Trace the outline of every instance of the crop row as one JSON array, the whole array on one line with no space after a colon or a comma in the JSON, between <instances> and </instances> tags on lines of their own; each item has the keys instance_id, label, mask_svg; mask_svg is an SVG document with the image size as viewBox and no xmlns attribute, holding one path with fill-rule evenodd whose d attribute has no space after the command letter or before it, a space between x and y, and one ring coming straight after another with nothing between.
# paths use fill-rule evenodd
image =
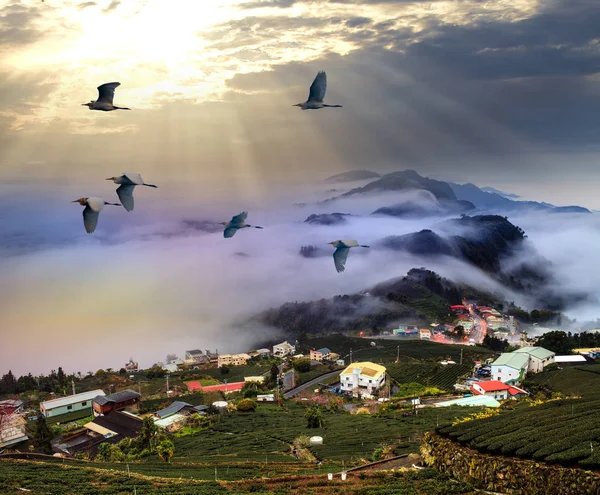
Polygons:
<instances>
[{"instance_id":1,"label":"crop row","mask_svg":"<svg viewBox=\"0 0 600 495\"><path fill-rule=\"evenodd\" d=\"M514 455L535 460L570 465L579 463L588 467L600 467L599 457L594 455L594 449L600 450L600 416L597 412L600 407L600 400L583 398L554 401L532 407L525 403L518 406L515 410L506 412L496 416L438 428L438 432L480 451L495 454Z\"/></svg>"}]
</instances>

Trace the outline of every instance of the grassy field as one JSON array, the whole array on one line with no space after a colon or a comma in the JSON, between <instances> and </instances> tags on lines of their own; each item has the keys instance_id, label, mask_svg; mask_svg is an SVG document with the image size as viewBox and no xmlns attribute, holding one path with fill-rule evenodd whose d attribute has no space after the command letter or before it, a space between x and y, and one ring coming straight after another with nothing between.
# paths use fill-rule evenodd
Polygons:
<instances>
[{"instance_id":1,"label":"grassy field","mask_svg":"<svg viewBox=\"0 0 600 495\"><path fill-rule=\"evenodd\" d=\"M435 363L395 363L386 365L387 371L394 380L401 384L414 382L422 384L426 386L433 386L441 389L450 391L454 390L454 385L459 378L470 372L474 368L469 364L442 365Z\"/></svg>"},{"instance_id":2,"label":"grassy field","mask_svg":"<svg viewBox=\"0 0 600 495\"><path fill-rule=\"evenodd\" d=\"M487 349L476 346L450 345L418 340L359 338L353 338L337 334L329 336L310 339L302 342L302 348L317 348L326 347L339 354L349 363L348 353L353 350L353 361L370 361L378 363L395 363L399 346L400 362L411 362L421 360L434 360L451 359L459 363L462 348L463 351L463 362L468 363L477 358L488 357L494 354ZM376 348L369 345L372 341L376 343Z\"/></svg>"},{"instance_id":3,"label":"grassy field","mask_svg":"<svg viewBox=\"0 0 600 495\"><path fill-rule=\"evenodd\" d=\"M275 493L281 495L301 494L312 495L330 495L342 493L353 495L425 494L430 495L472 495L483 493L466 484L452 480L446 475L428 469L419 471L389 473L379 472L354 474L350 472L346 481L341 481L339 475L329 482L324 471L320 476L305 476L250 480L242 482L202 482L193 480L152 477L91 468L86 465L70 465L58 463L46 463L0 460L0 494L21 494L20 487L37 494L48 495L123 495L135 494L140 495L156 494L161 495L232 495L252 493L262 495Z\"/></svg>"},{"instance_id":4,"label":"grassy field","mask_svg":"<svg viewBox=\"0 0 600 495\"><path fill-rule=\"evenodd\" d=\"M585 396L600 393L600 365L595 365L575 366L568 366L561 369L549 371L545 371L541 373L528 375L524 385L542 385L555 392L560 392L569 395L581 395Z\"/></svg>"},{"instance_id":5,"label":"grassy field","mask_svg":"<svg viewBox=\"0 0 600 495\"><path fill-rule=\"evenodd\" d=\"M543 404L532 407L526 403L520 403L515 409L496 416L466 422L440 428L440 433L485 453L514 456L568 466L578 465L590 469L600 469L600 416L598 412L600 405L600 397L593 398L573 398L549 401Z\"/></svg>"}]
</instances>

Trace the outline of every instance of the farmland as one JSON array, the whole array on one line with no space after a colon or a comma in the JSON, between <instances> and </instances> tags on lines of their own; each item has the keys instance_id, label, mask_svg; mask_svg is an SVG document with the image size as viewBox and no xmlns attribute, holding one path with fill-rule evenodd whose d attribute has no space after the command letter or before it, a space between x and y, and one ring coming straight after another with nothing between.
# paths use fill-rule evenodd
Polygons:
<instances>
[{"instance_id":1,"label":"farmland","mask_svg":"<svg viewBox=\"0 0 600 495\"><path fill-rule=\"evenodd\" d=\"M518 405L514 410L505 412L499 415L438 428L438 432L470 447L485 453L500 455L514 456L568 466L577 466L596 469L600 468L600 417L597 412L600 407L600 397L551 400L540 405L532 406L526 402Z\"/></svg>"},{"instance_id":2,"label":"farmland","mask_svg":"<svg viewBox=\"0 0 600 495\"><path fill-rule=\"evenodd\" d=\"M586 365L584 366L578 366L566 367L528 376L524 385L528 386L535 385L542 385L555 392L559 392L572 395L584 395L597 394L600 389L600 365Z\"/></svg>"},{"instance_id":3,"label":"farmland","mask_svg":"<svg viewBox=\"0 0 600 495\"><path fill-rule=\"evenodd\" d=\"M422 432L434 429L436 425L445 423L472 413L473 409L457 408L425 409L418 416L404 417L398 411L375 416L367 414L354 415L344 412L324 412L325 427L321 429L308 429L304 416L304 406L291 402L285 411L273 405L261 404L254 413L223 413L221 419L213 428L199 432L192 436L174 438L175 454L169 465L153 457L142 462L130 463L130 471L143 474L177 478L214 479L216 466L219 479L231 481L266 476L312 473L330 469L341 470L343 463L347 466L358 462L362 459L370 459L374 450L386 445L394 447L397 454L418 452ZM311 451L323 463L322 467L299 461L290 454L292 442L301 435L318 435L324 437L323 445L309 447ZM109 464L93 463L97 467L126 470L124 464Z\"/></svg>"},{"instance_id":4,"label":"farmland","mask_svg":"<svg viewBox=\"0 0 600 495\"><path fill-rule=\"evenodd\" d=\"M481 493L466 483L457 482L444 475L428 469L417 472L384 473L380 472L355 474L349 473L347 481L341 481L338 474L333 481L328 481L324 471L320 476L306 476L250 480L239 482L201 482L193 480L152 477L92 468L85 464L70 465L54 462L47 463L0 460L0 485L3 493L12 494L23 493L17 488L23 488L42 495L117 495L136 493L140 495L154 494L161 495L237 495L251 493L266 495L272 493L287 495L302 493L308 495L333 495L342 492L352 495L386 495L394 493L441 495L473 495Z\"/></svg>"},{"instance_id":5,"label":"farmland","mask_svg":"<svg viewBox=\"0 0 600 495\"><path fill-rule=\"evenodd\" d=\"M401 384L416 382L426 386L432 386L449 391L454 390L454 385L460 377L468 373L472 370L472 366L468 364L459 365L457 364L444 366L436 363L425 363L416 364L408 363L388 364L386 367L389 374L395 381Z\"/></svg>"},{"instance_id":6,"label":"farmland","mask_svg":"<svg viewBox=\"0 0 600 495\"><path fill-rule=\"evenodd\" d=\"M400 362L411 362L421 360L434 360L451 359L459 363L462 348L463 351L463 361L468 362L476 358L485 356L490 357L493 353L487 349L476 346L450 345L421 340L396 339L358 338L335 334L329 336L309 339L302 343L302 351L304 352L308 349L326 347L346 358L346 362L351 349L353 353L353 361L370 361L378 363L395 363L399 347ZM376 347L371 346L369 342L376 342Z\"/></svg>"}]
</instances>

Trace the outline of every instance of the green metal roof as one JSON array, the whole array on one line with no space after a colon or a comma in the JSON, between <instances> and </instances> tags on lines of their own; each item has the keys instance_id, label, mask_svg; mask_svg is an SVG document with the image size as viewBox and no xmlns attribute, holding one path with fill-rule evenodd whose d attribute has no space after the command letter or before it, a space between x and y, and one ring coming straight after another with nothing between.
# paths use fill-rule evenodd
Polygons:
<instances>
[{"instance_id":1,"label":"green metal roof","mask_svg":"<svg viewBox=\"0 0 600 495\"><path fill-rule=\"evenodd\" d=\"M534 357L542 360L555 355L555 353L546 349L542 347L522 347L513 352L520 353L524 353L529 354Z\"/></svg>"},{"instance_id":2,"label":"green metal roof","mask_svg":"<svg viewBox=\"0 0 600 495\"><path fill-rule=\"evenodd\" d=\"M527 366L529 361L529 355L522 353L517 353L514 352L510 353L502 353L501 356L492 363L492 366L505 366L513 368L517 370L521 369Z\"/></svg>"}]
</instances>

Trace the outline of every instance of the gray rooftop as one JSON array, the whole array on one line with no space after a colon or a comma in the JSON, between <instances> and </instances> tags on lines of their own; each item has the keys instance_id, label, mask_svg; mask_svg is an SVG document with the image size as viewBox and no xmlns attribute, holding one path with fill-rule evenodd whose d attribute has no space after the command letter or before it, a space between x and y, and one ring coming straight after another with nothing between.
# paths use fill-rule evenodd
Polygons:
<instances>
[{"instance_id":1,"label":"gray rooftop","mask_svg":"<svg viewBox=\"0 0 600 495\"><path fill-rule=\"evenodd\" d=\"M93 399L97 404L101 405L105 405L109 403L118 403L123 402L137 398L142 397L139 393L129 389L123 391L114 393L110 395L106 396L98 396Z\"/></svg>"}]
</instances>

